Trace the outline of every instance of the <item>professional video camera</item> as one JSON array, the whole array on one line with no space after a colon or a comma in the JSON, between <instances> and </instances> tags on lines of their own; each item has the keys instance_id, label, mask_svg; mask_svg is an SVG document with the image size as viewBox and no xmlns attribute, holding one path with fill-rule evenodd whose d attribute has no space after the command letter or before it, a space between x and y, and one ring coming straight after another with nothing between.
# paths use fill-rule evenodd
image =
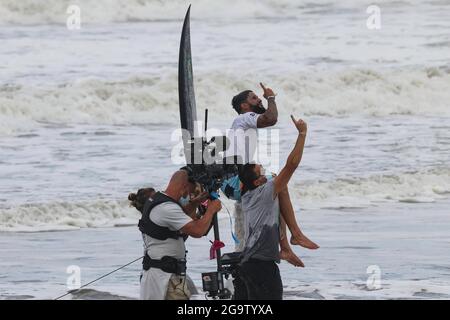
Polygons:
<instances>
[{"instance_id":1,"label":"professional video camera","mask_svg":"<svg viewBox=\"0 0 450 320\"><path fill-rule=\"evenodd\" d=\"M228 146L226 137L223 136L219 137L214 137L208 142L202 138L193 139L188 142L189 148L188 148L191 154L191 163L182 168L188 171L190 181L193 182L200 183L204 189L206 191L210 194L212 199L216 199L218 196L217 192L220 188L224 180L232 177L238 175L238 167L234 158L227 160L219 156L219 153L226 150Z\"/></svg>"},{"instance_id":2,"label":"professional video camera","mask_svg":"<svg viewBox=\"0 0 450 320\"><path fill-rule=\"evenodd\" d=\"M217 251L217 271L213 272L202 273L202 279L203 289L207 294L208 297L215 299L229 299L233 296L229 289L224 286L224 279L229 279L230 275L234 278L236 277L236 267L240 260L240 252L226 253L221 256L220 248ZM222 181L237 174L237 167L234 165L221 164L213 163L214 164L189 165L182 168L188 171L190 181L200 183L205 190L209 193L211 199L218 199L218 190L222 184ZM211 228L214 227L214 232L215 240L219 240L219 230L216 214L212 223L206 234L208 234ZM200 205L199 209L203 215L206 209Z\"/></svg>"},{"instance_id":3,"label":"professional video camera","mask_svg":"<svg viewBox=\"0 0 450 320\"><path fill-rule=\"evenodd\" d=\"M225 159L219 155L228 148L229 144L226 137L222 136L220 137L214 137L208 142L204 138L194 138L186 141L185 148L185 153L190 154L190 160L186 166L181 169L187 170L190 182L200 183L204 190L208 192L211 199L219 199L218 191L225 180L238 174L238 170L237 159ZM229 279L230 275L236 277L236 267L240 260L240 253L238 252L221 254L220 248L216 250L217 268L215 272L202 273L203 290L207 293L207 296L216 299L229 299L232 295L229 289L224 287L224 279ZM214 236L215 240L220 241L219 230L217 217L215 214L213 220L211 227L214 227ZM205 112L205 133L207 126L207 109ZM204 213L206 209L201 206L199 209ZM206 234L211 230L209 229Z\"/></svg>"}]
</instances>

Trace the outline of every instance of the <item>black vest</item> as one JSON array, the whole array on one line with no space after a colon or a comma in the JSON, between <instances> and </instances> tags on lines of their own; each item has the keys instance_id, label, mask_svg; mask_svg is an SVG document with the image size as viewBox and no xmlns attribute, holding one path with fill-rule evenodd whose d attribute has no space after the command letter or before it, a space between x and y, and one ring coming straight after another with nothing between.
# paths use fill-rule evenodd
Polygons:
<instances>
[{"instance_id":1,"label":"black vest","mask_svg":"<svg viewBox=\"0 0 450 320\"><path fill-rule=\"evenodd\" d=\"M186 240L187 236L182 234L178 231L173 231L166 227L160 226L151 221L150 216L152 209L158 205L167 202L171 202L176 204L183 210L179 203L168 196L158 191L153 197L148 199L145 204L142 212L142 216L139 222L138 226L140 231L145 234L153 238L160 240L174 239L183 238Z\"/></svg>"}]
</instances>

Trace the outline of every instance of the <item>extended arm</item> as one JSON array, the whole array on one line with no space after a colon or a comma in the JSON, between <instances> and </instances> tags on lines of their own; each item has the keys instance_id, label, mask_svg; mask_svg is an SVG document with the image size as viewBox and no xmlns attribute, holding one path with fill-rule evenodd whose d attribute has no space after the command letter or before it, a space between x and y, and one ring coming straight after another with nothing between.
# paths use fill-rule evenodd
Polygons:
<instances>
[{"instance_id":1,"label":"extended arm","mask_svg":"<svg viewBox=\"0 0 450 320\"><path fill-rule=\"evenodd\" d=\"M278 119L278 113L277 106L275 100L275 95L272 89L268 88L266 88L261 82L260 84L264 91L264 95L263 95L268 101L268 107L266 111L261 115L258 117L257 122L257 126L258 128L262 128L272 126L276 124Z\"/></svg>"},{"instance_id":2,"label":"extended arm","mask_svg":"<svg viewBox=\"0 0 450 320\"><path fill-rule=\"evenodd\" d=\"M188 204L186 204L183 208L184 212L194 220L197 220L196 211L201 202L207 199L208 195L208 193L206 192L204 192L202 193L196 197L190 200Z\"/></svg>"},{"instance_id":3,"label":"extended arm","mask_svg":"<svg viewBox=\"0 0 450 320\"><path fill-rule=\"evenodd\" d=\"M287 187L288 182L299 165L302 158L306 135L307 130L307 126L305 122L300 119L297 122L291 114L291 117L293 121L298 130L298 136L294 147L287 159L286 163L279 175L274 178L274 193L277 194L282 190Z\"/></svg>"},{"instance_id":4,"label":"extended arm","mask_svg":"<svg viewBox=\"0 0 450 320\"><path fill-rule=\"evenodd\" d=\"M219 200L215 200L210 202L206 211L203 217L197 220L191 221L181 228L181 232L195 238L199 238L203 236L208 230L211 224L214 214L221 210L221 204Z\"/></svg>"}]
</instances>

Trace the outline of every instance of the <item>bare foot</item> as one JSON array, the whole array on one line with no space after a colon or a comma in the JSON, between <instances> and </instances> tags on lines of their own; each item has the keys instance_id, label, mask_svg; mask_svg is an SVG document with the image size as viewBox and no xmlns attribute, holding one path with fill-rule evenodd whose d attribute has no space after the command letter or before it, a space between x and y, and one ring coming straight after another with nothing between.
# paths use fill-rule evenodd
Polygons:
<instances>
[{"instance_id":1,"label":"bare foot","mask_svg":"<svg viewBox=\"0 0 450 320\"><path fill-rule=\"evenodd\" d=\"M299 236L295 236L297 237L292 236L290 240L290 243L293 245L299 245L306 248L314 250L319 248L319 246L304 235L302 234Z\"/></svg>"},{"instance_id":2,"label":"bare foot","mask_svg":"<svg viewBox=\"0 0 450 320\"><path fill-rule=\"evenodd\" d=\"M289 263L297 267L304 267L304 265L300 258L297 256L295 254L292 250L281 250L280 253L280 257L282 260L286 260Z\"/></svg>"}]
</instances>

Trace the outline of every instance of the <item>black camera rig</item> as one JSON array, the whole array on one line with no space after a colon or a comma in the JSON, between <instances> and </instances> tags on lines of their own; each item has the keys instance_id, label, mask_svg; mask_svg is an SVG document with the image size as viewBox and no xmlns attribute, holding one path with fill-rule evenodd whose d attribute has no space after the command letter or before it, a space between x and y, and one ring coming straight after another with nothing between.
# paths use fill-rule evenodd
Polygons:
<instances>
[{"instance_id":1,"label":"black camera rig","mask_svg":"<svg viewBox=\"0 0 450 320\"><path fill-rule=\"evenodd\" d=\"M221 256L220 263L220 267L216 272L202 273L202 277L203 291L207 292L207 296L216 299L229 299L233 296L229 289L225 287L224 283L224 279L229 279L230 275L231 276L236 279L237 265L240 260L240 252L234 252L232 253L226 253Z\"/></svg>"},{"instance_id":2,"label":"black camera rig","mask_svg":"<svg viewBox=\"0 0 450 320\"><path fill-rule=\"evenodd\" d=\"M239 169L235 158L228 161L219 157L219 153L226 150L228 146L228 142L226 137L214 137L207 143L206 138L208 111L206 108L205 113L205 136L200 138L195 138L191 139L185 143L185 153L190 155L190 159L187 157L188 163L183 169L187 171L190 182L199 183L205 191L207 191L211 200L219 199L218 191L223 184L224 180L237 175ZM202 273L202 279L203 289L207 294L208 297L215 299L230 299L232 295L229 289L225 288L224 283L224 279L229 279L230 276L235 277L236 267L240 259L240 253L236 252L221 255L221 249L216 249L217 271L205 273ZM217 216L215 214L212 223L207 232L208 234L212 226L214 229L214 239L220 241L219 230ZM204 208L199 206L199 210L204 212Z\"/></svg>"},{"instance_id":3,"label":"black camera rig","mask_svg":"<svg viewBox=\"0 0 450 320\"><path fill-rule=\"evenodd\" d=\"M209 193L211 199L218 199L218 191L225 179L230 178L238 174L238 170L237 161L223 161L226 159L219 159L220 152L226 150L227 140L225 137L216 137L207 142L206 138L208 109L205 110L205 133L204 137L196 138L194 132L194 128L197 118L197 114L195 100L190 37L190 5L184 20L180 43L178 70L178 84L180 119L183 138L184 153L187 165L185 168L188 172L191 182L196 182L201 184L205 191ZM217 272L202 273L203 285L203 289L207 292L208 296L217 299L227 299L231 297L231 292L223 286L223 279L233 273L237 264L236 259L237 254L227 254L221 256L220 248L216 250L217 268ZM220 241L217 216L216 213L213 218L212 225L214 228L214 239Z\"/></svg>"}]
</instances>

